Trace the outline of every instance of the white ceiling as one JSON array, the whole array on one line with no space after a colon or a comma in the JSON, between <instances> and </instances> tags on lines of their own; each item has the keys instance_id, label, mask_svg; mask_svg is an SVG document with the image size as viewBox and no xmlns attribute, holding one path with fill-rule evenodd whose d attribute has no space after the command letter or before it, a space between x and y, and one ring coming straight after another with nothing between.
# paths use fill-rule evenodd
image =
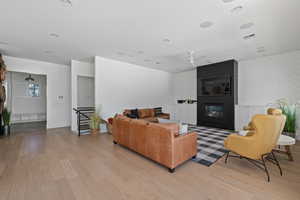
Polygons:
<instances>
[{"instance_id":1,"label":"white ceiling","mask_svg":"<svg viewBox=\"0 0 300 200\"><path fill-rule=\"evenodd\" d=\"M0 52L7 55L34 59L65 64L69 64L71 59L82 59L97 55L144 66L172 72L187 70L193 68L189 61L188 51L195 50L195 62L196 66L229 59L242 60L289 51L300 49L300 0L235 0L226 3L222 0L122 0L72 0L72 6L65 4L60 0L1 0L0 25ZM213 26L201 29L200 24L207 21L213 22ZM251 21L254 25L247 29L240 29L240 26ZM242 38L251 33L257 34L254 38L247 40ZM242 5L243 9L232 12L234 8ZM59 34L59 37L50 36L51 33ZM162 41L169 38L170 42Z\"/></svg>"}]
</instances>

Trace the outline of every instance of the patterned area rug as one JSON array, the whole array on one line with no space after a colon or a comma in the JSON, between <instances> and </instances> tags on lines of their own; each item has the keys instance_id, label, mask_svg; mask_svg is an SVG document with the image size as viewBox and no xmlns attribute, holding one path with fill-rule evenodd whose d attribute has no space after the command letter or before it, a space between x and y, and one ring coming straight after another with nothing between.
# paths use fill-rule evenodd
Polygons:
<instances>
[{"instance_id":1,"label":"patterned area rug","mask_svg":"<svg viewBox=\"0 0 300 200\"><path fill-rule=\"evenodd\" d=\"M189 125L188 130L191 131L197 132L198 136L197 140L198 144L198 150L197 157L192 160L203 165L208 166L208 167L214 163L226 153L227 153L227 151L224 147L224 140L233 132L229 131L215 128L202 127L191 125Z\"/></svg>"}]
</instances>

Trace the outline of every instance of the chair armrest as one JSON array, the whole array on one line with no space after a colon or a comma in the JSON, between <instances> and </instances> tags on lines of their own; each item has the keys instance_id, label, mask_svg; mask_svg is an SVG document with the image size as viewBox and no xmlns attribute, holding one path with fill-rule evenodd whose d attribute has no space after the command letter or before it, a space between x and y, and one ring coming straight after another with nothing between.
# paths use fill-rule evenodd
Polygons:
<instances>
[{"instance_id":1,"label":"chair armrest","mask_svg":"<svg viewBox=\"0 0 300 200\"><path fill-rule=\"evenodd\" d=\"M255 130L253 128L248 125L246 126L245 127L244 125L243 130L247 131L251 130Z\"/></svg>"},{"instance_id":2,"label":"chair armrest","mask_svg":"<svg viewBox=\"0 0 300 200\"><path fill-rule=\"evenodd\" d=\"M173 157L174 155L173 164L173 168L174 168L185 161L191 158L197 154L197 133L193 132L187 134L178 136L174 138L174 152Z\"/></svg>"},{"instance_id":3,"label":"chair armrest","mask_svg":"<svg viewBox=\"0 0 300 200\"><path fill-rule=\"evenodd\" d=\"M250 131L251 130L255 130L255 129L252 122L251 121L248 125L243 127L243 130Z\"/></svg>"}]
</instances>

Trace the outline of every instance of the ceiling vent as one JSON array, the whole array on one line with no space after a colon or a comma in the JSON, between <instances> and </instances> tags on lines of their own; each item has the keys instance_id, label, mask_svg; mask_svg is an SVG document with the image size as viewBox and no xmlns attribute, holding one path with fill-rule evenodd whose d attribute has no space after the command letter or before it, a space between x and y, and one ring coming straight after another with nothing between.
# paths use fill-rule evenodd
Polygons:
<instances>
[{"instance_id":1,"label":"ceiling vent","mask_svg":"<svg viewBox=\"0 0 300 200\"><path fill-rule=\"evenodd\" d=\"M212 26L213 24L213 22L209 21L205 21L201 23L200 26L202 28L208 28Z\"/></svg>"},{"instance_id":2,"label":"ceiling vent","mask_svg":"<svg viewBox=\"0 0 300 200\"><path fill-rule=\"evenodd\" d=\"M254 38L256 36L253 32L252 34L247 35L242 38L246 40Z\"/></svg>"},{"instance_id":3,"label":"ceiling vent","mask_svg":"<svg viewBox=\"0 0 300 200\"><path fill-rule=\"evenodd\" d=\"M232 9L231 10L232 13L236 13L240 12L243 8L242 6L237 6Z\"/></svg>"}]
</instances>

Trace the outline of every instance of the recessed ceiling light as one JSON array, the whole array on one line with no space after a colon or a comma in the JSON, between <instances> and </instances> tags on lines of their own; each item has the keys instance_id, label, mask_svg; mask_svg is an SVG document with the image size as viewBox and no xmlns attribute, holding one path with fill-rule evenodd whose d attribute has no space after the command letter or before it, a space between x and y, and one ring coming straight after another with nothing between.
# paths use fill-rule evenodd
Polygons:
<instances>
[{"instance_id":1,"label":"recessed ceiling light","mask_svg":"<svg viewBox=\"0 0 300 200\"><path fill-rule=\"evenodd\" d=\"M240 27L240 29L245 30L243 29L247 29L253 26L255 24L251 22L248 23L242 24Z\"/></svg>"},{"instance_id":2,"label":"recessed ceiling light","mask_svg":"<svg viewBox=\"0 0 300 200\"><path fill-rule=\"evenodd\" d=\"M58 34L54 33L52 33L48 34L52 37L58 38L60 36Z\"/></svg>"},{"instance_id":3,"label":"recessed ceiling light","mask_svg":"<svg viewBox=\"0 0 300 200\"><path fill-rule=\"evenodd\" d=\"M46 51L43 52L47 54L52 54L54 52L50 50L46 50Z\"/></svg>"},{"instance_id":4,"label":"recessed ceiling light","mask_svg":"<svg viewBox=\"0 0 300 200\"><path fill-rule=\"evenodd\" d=\"M224 4L225 3L233 2L235 0L223 0Z\"/></svg>"},{"instance_id":5,"label":"recessed ceiling light","mask_svg":"<svg viewBox=\"0 0 300 200\"><path fill-rule=\"evenodd\" d=\"M72 6L72 0L59 0L65 5Z\"/></svg>"},{"instance_id":6,"label":"recessed ceiling light","mask_svg":"<svg viewBox=\"0 0 300 200\"><path fill-rule=\"evenodd\" d=\"M246 40L254 38L256 36L253 32L252 34L247 35L242 38Z\"/></svg>"},{"instance_id":7,"label":"recessed ceiling light","mask_svg":"<svg viewBox=\"0 0 300 200\"><path fill-rule=\"evenodd\" d=\"M121 56L125 55L125 53L121 52L117 52L117 54Z\"/></svg>"},{"instance_id":8,"label":"recessed ceiling light","mask_svg":"<svg viewBox=\"0 0 300 200\"><path fill-rule=\"evenodd\" d=\"M232 9L231 10L232 13L240 12L243 8L242 6L237 6Z\"/></svg>"},{"instance_id":9,"label":"recessed ceiling light","mask_svg":"<svg viewBox=\"0 0 300 200\"><path fill-rule=\"evenodd\" d=\"M164 37L163 42L167 43L171 43L171 40L167 38L165 38Z\"/></svg>"},{"instance_id":10,"label":"recessed ceiling light","mask_svg":"<svg viewBox=\"0 0 300 200\"><path fill-rule=\"evenodd\" d=\"M208 28L212 26L213 24L213 22L209 21L205 21L201 23L200 26L202 28Z\"/></svg>"}]
</instances>

